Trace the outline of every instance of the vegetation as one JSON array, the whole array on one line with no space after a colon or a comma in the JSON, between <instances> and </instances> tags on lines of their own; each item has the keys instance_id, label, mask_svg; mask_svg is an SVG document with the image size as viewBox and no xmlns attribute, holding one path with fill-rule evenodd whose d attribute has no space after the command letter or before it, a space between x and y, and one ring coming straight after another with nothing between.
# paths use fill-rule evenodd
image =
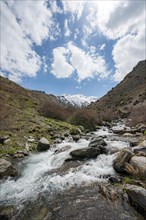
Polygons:
<instances>
[{"instance_id":1,"label":"vegetation","mask_svg":"<svg viewBox=\"0 0 146 220\"><path fill-rule=\"evenodd\" d=\"M131 126L135 126L140 123L145 123L146 125L146 105L145 103L141 103L143 104L140 104L134 108L133 108L131 113L129 117L131 120Z\"/></svg>"}]
</instances>

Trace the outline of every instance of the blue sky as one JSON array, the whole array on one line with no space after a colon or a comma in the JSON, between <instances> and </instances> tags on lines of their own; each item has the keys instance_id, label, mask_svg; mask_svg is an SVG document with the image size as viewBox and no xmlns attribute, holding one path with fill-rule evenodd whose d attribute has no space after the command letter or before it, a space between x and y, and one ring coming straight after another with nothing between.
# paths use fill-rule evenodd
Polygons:
<instances>
[{"instance_id":1,"label":"blue sky","mask_svg":"<svg viewBox=\"0 0 146 220\"><path fill-rule=\"evenodd\" d=\"M145 42L145 1L83 1L65 1L31 0L29 1L1 0L1 57L0 74L18 83L26 88L45 91L45 92L57 95L68 94L82 94L88 96L95 96L100 97L122 80L127 73L131 71L134 66L141 60L146 59L145 51L146 47Z\"/></svg>"}]
</instances>

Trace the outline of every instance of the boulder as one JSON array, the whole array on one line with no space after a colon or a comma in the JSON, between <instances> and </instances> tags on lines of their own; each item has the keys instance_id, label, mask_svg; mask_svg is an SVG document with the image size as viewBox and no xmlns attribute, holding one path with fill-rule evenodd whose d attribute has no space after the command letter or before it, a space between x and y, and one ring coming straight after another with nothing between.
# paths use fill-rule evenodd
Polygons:
<instances>
[{"instance_id":1,"label":"boulder","mask_svg":"<svg viewBox=\"0 0 146 220\"><path fill-rule=\"evenodd\" d=\"M137 132L138 131L143 133L146 129L146 125L142 123L140 123L136 125Z\"/></svg>"},{"instance_id":2,"label":"boulder","mask_svg":"<svg viewBox=\"0 0 146 220\"><path fill-rule=\"evenodd\" d=\"M72 137L75 142L77 142L80 138L80 136L78 135L73 135Z\"/></svg>"},{"instance_id":3,"label":"boulder","mask_svg":"<svg viewBox=\"0 0 146 220\"><path fill-rule=\"evenodd\" d=\"M92 139L90 143L89 142L89 147L95 147L102 146L106 146L107 145L105 141L100 137L98 137L93 139Z\"/></svg>"},{"instance_id":4,"label":"boulder","mask_svg":"<svg viewBox=\"0 0 146 220\"><path fill-rule=\"evenodd\" d=\"M117 156L115 160L113 161L113 165L114 169L118 172L125 172L125 164L129 162L132 156L134 156L134 154L129 150L125 149L121 151L120 151Z\"/></svg>"},{"instance_id":5,"label":"boulder","mask_svg":"<svg viewBox=\"0 0 146 220\"><path fill-rule=\"evenodd\" d=\"M127 184L126 183L125 188L131 202L134 202L137 206L141 208L145 211L146 211L146 189L143 188L139 186Z\"/></svg>"},{"instance_id":6,"label":"boulder","mask_svg":"<svg viewBox=\"0 0 146 220\"><path fill-rule=\"evenodd\" d=\"M128 133L124 133L123 136L126 137L133 137L133 134L126 132Z\"/></svg>"},{"instance_id":7,"label":"boulder","mask_svg":"<svg viewBox=\"0 0 146 220\"><path fill-rule=\"evenodd\" d=\"M70 154L73 158L74 159L86 159L95 158L100 154L100 150L98 148L94 148L90 147L88 148L84 148L76 150L70 152Z\"/></svg>"},{"instance_id":8,"label":"boulder","mask_svg":"<svg viewBox=\"0 0 146 220\"><path fill-rule=\"evenodd\" d=\"M44 137L40 139L37 146L37 151L41 151L39 152L44 151L45 151L49 149L50 148L50 144L48 140Z\"/></svg>"},{"instance_id":9,"label":"boulder","mask_svg":"<svg viewBox=\"0 0 146 220\"><path fill-rule=\"evenodd\" d=\"M137 147L139 148L135 148L134 151L135 154L142 153L146 154L146 147L140 148L142 147Z\"/></svg>"},{"instance_id":10,"label":"boulder","mask_svg":"<svg viewBox=\"0 0 146 220\"><path fill-rule=\"evenodd\" d=\"M146 157L142 156L133 156L130 160L130 162L129 162L133 167L139 171L139 174L146 178Z\"/></svg>"},{"instance_id":11,"label":"boulder","mask_svg":"<svg viewBox=\"0 0 146 220\"><path fill-rule=\"evenodd\" d=\"M13 176L17 176L18 174L18 172L16 168L8 161L4 159L0 159L0 177Z\"/></svg>"}]
</instances>

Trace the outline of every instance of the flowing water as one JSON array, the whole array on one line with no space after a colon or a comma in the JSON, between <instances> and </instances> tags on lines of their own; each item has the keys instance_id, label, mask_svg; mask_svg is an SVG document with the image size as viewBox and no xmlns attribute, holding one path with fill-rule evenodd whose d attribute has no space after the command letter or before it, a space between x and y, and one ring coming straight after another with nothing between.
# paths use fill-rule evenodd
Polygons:
<instances>
[{"instance_id":1,"label":"flowing water","mask_svg":"<svg viewBox=\"0 0 146 220\"><path fill-rule=\"evenodd\" d=\"M32 201L36 199L40 194L46 193L51 197L55 193L71 188L72 186L91 183L91 182L102 181L107 181L106 177L110 176L114 176L115 174L112 164L115 157L116 153L105 155L106 154L99 155L96 159L92 159L85 162L76 167L70 167L67 172L63 173L59 172L59 169L64 163L67 158L70 158L70 152L73 150L88 147L90 140L80 139L81 140L75 143L67 140L62 143L57 145L46 152L34 154L30 155L27 159L22 160L19 165L21 172L21 176L17 179L10 178L1 183L0 200L0 206L9 205L15 205L20 208L27 201ZM112 150L113 148L118 150L124 148L129 148L129 142L115 140L109 137L114 137L113 133L105 127L102 128L95 132L94 131L94 136L104 136L104 138L107 143L107 148Z\"/></svg>"}]
</instances>

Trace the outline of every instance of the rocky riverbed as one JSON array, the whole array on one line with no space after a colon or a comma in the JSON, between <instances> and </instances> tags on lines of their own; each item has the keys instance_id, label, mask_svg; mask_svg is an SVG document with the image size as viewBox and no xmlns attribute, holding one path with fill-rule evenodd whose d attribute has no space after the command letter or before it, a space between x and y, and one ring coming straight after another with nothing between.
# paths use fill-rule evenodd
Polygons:
<instances>
[{"instance_id":1,"label":"rocky riverbed","mask_svg":"<svg viewBox=\"0 0 146 220\"><path fill-rule=\"evenodd\" d=\"M0 213L0 219L31 220L63 220L67 219L76 220L97 220L111 220L115 219L123 220L144 219L146 208L146 191L144 188L145 168L146 160L144 140L140 146L139 143L141 136L133 132L121 122L114 125L101 127L94 132L82 135L80 139L75 141L67 136L61 143L49 146L45 152L35 153L29 155L24 159L15 158L15 163L12 161L14 168L17 163L18 177L9 177L5 179L1 179ZM129 186L128 182L122 182L126 175L132 175L129 170L132 166L138 172L141 178L137 179L137 177L133 178L133 183L136 188ZM47 141L43 139L44 146Z\"/></svg>"}]
</instances>

